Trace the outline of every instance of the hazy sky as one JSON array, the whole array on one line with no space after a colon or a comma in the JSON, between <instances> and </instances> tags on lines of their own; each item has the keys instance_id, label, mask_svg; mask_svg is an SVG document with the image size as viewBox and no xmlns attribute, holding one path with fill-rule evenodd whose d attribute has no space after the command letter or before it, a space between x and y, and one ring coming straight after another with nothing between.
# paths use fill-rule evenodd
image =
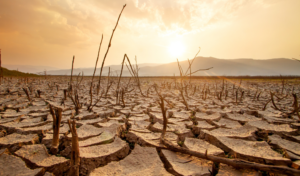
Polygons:
<instances>
[{"instance_id":1,"label":"hazy sky","mask_svg":"<svg viewBox=\"0 0 300 176\"><path fill-rule=\"evenodd\" d=\"M27 0L0 0L0 47L2 51L2 64L32 65L44 65L61 68L70 68L72 56L76 56L75 67L93 67L95 62L102 33L104 37L98 65L100 66L108 45L109 39L123 5L128 4L123 12L113 39L111 48L105 65L120 64L125 53L133 60L136 55L139 63L164 63L192 58L201 46L200 56L209 56L228 59L239 58L246 58L263 59L284 57L289 58L300 58L300 0Z\"/></svg>"}]
</instances>

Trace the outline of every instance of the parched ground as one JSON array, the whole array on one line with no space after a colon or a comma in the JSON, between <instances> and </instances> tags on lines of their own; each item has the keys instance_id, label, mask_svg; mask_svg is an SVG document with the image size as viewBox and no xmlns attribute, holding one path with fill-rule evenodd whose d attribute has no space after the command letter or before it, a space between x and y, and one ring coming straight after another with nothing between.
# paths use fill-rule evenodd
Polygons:
<instances>
[{"instance_id":1,"label":"parched ground","mask_svg":"<svg viewBox=\"0 0 300 176\"><path fill-rule=\"evenodd\" d=\"M87 77L79 78L73 77L72 92L69 88L70 77L50 77L46 78L29 78L24 79L6 78L0 86L0 175L69 175L72 138L68 124L69 119L76 120L76 130L78 135L80 158L80 175L138 175L211 175L213 162L185 154L173 152L161 143L160 139L163 128L163 116L156 90L163 96L168 121L166 131L165 139L175 146L199 153L228 158L237 158L257 163L291 167L298 169L300 164L300 128L299 117L295 111L293 94L300 96L300 80L285 80L284 87L281 80L243 80L240 85L240 80L225 80L219 79L203 80L195 79L189 80L150 78L140 78L139 88L136 79L122 78L117 92L118 79L113 77L108 80L104 77L101 81L101 87L97 95L97 81L95 81L92 90L92 108L88 109L91 103L90 89L91 78ZM53 137L53 119L50 113L49 105L63 110L59 134L59 141L58 154L52 155L50 151ZM279 174L233 167L225 164L220 164L218 175L281 175ZM77 93L80 106L79 113L75 112L74 98ZM28 97L23 89L28 90ZM273 104L270 91L273 95Z\"/></svg>"}]
</instances>

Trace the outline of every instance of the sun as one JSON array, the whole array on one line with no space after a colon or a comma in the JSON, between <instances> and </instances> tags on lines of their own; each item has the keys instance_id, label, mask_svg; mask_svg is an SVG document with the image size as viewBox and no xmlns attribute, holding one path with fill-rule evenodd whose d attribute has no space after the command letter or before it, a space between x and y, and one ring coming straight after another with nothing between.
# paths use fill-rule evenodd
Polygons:
<instances>
[{"instance_id":1,"label":"sun","mask_svg":"<svg viewBox=\"0 0 300 176\"><path fill-rule=\"evenodd\" d=\"M172 57L178 57L182 55L185 51L185 46L180 42L174 42L170 44L168 48L168 50Z\"/></svg>"}]
</instances>

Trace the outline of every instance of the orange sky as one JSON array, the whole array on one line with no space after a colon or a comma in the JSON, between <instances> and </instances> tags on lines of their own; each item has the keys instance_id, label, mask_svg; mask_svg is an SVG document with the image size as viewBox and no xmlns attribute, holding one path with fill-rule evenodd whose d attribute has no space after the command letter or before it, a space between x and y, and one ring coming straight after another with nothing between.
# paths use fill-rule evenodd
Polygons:
<instances>
[{"instance_id":1,"label":"orange sky","mask_svg":"<svg viewBox=\"0 0 300 176\"><path fill-rule=\"evenodd\" d=\"M235 58L246 58L263 59L284 57L289 58L300 58L300 0L160 0L51 0L0 0L0 47L2 51L2 64L35 65L45 65L60 68L70 68L72 56L76 56L75 67L93 67L96 59L98 47L102 33L104 37L98 65L100 67L110 36L123 5L128 4L122 15L113 39L111 48L106 61L105 65L120 64L125 53L133 60L136 54L139 63L166 63L176 61L176 57L181 60L192 58L201 46L201 51L199 55L230 59ZM175 43L184 48L181 54L170 54L170 47Z\"/></svg>"}]
</instances>

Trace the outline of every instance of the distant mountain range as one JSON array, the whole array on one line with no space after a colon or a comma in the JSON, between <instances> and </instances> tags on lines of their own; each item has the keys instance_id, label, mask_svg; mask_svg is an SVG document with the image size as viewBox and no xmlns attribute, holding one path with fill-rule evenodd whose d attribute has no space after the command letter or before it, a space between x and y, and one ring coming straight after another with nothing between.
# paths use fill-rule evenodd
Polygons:
<instances>
[{"instance_id":1,"label":"distant mountain range","mask_svg":"<svg viewBox=\"0 0 300 176\"><path fill-rule=\"evenodd\" d=\"M300 63L296 61L290 59L282 58L271 59L265 60L243 59L219 59L211 57L197 57L194 61L192 67L192 71L213 67L213 68L207 71L202 71L193 75L198 76L209 76L207 75L216 76L267 76L290 75L300 75ZM139 64L139 76L173 76L174 74L179 77L178 65L176 61L171 63L163 64ZM109 67L111 68L112 75L116 76L120 73L121 65L110 65L112 66L104 66L102 75L107 75ZM55 70L47 71L47 75L70 75L71 69L65 69L63 70ZM94 68L78 68L73 70L74 75L78 74L83 71L85 76L93 74ZM181 61L180 64L184 71L188 68L188 61ZM126 76L130 76L130 74L127 70L126 66L124 66L123 75ZM96 75L98 76L100 72L100 68L97 68Z\"/></svg>"},{"instance_id":2,"label":"distant mountain range","mask_svg":"<svg viewBox=\"0 0 300 176\"><path fill-rule=\"evenodd\" d=\"M300 75L300 62L295 61L290 59L283 58L269 59L265 60L243 59L219 59L211 57L197 57L194 61L192 67L192 71L213 67L213 68L207 71L202 71L193 75L198 76L205 76L209 75L214 76L267 76L290 75ZM178 65L176 61L171 63L162 64L150 63L138 64L140 69L138 74L141 76L173 76L174 74L179 77ZM26 65L28 66L16 65L3 65L8 68L16 70L19 67L18 71L41 74L44 74L44 70L47 70L47 75L70 75L71 71L70 69L60 69L52 67L44 66L34 66ZM109 67L110 67L112 76L115 76L119 74L121 69L121 65L111 65L103 67L103 74L104 76L108 74ZM77 68L73 70L73 74L76 75L83 71L85 76L90 76L94 73L94 68ZM188 61L181 61L180 64L184 71L188 68ZM124 64L123 76L130 76L130 74ZM96 72L96 76L98 76L100 72L100 68L97 68Z\"/></svg>"},{"instance_id":3,"label":"distant mountain range","mask_svg":"<svg viewBox=\"0 0 300 176\"><path fill-rule=\"evenodd\" d=\"M37 77L38 75L30 73L25 73L18 71L14 70L10 70L6 68L2 67L3 76L12 77L10 76L19 77Z\"/></svg>"},{"instance_id":4,"label":"distant mountain range","mask_svg":"<svg viewBox=\"0 0 300 176\"><path fill-rule=\"evenodd\" d=\"M17 65L7 64L3 64L2 66L10 70L15 70L26 73L33 73L44 72L46 70L58 70L59 68L52 67L46 66L40 66L24 65Z\"/></svg>"}]
</instances>

